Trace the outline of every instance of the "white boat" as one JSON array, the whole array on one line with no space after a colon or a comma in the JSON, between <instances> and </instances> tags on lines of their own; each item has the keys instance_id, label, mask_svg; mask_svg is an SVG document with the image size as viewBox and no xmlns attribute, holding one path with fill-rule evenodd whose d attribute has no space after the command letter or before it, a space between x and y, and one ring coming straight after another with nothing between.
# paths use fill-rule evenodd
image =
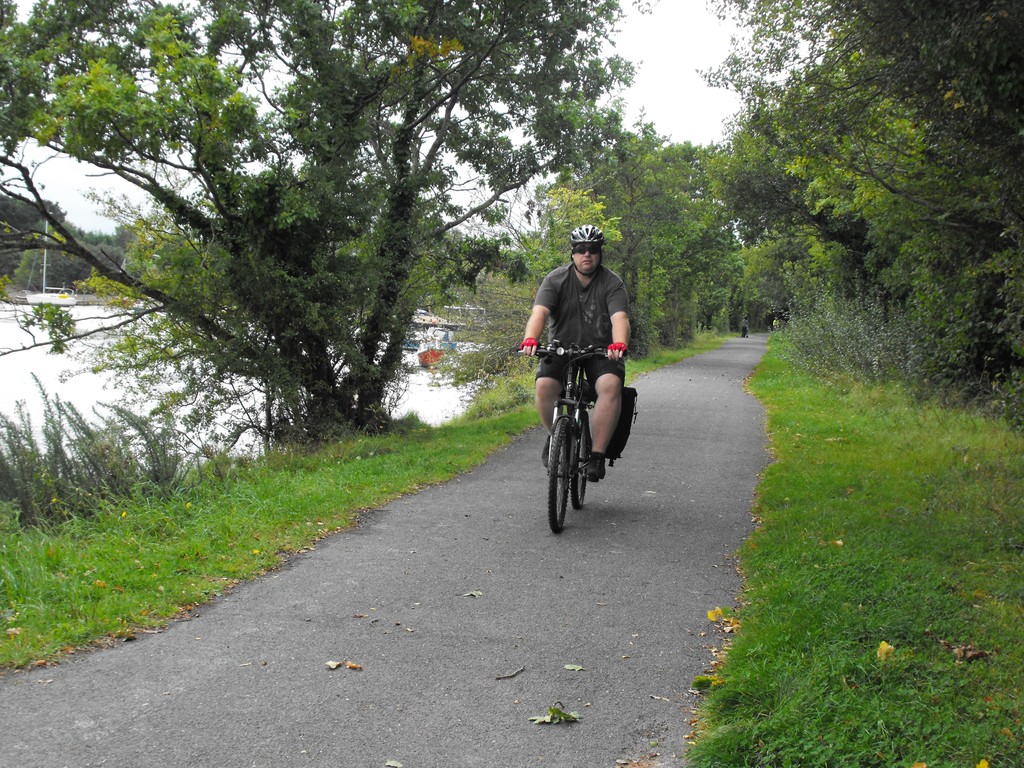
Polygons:
<instances>
[{"instance_id":1,"label":"white boat","mask_svg":"<svg viewBox=\"0 0 1024 768\"><path fill-rule=\"evenodd\" d=\"M26 297L27 302L32 305L51 304L61 306L74 306L77 302L75 295L71 292L64 289L55 289L49 288L40 293L28 294Z\"/></svg>"},{"instance_id":2,"label":"white boat","mask_svg":"<svg viewBox=\"0 0 1024 768\"><path fill-rule=\"evenodd\" d=\"M43 288L42 292L29 294L25 298L30 305L51 304L61 306L74 306L77 302L74 292L63 287L59 288L60 289L46 286L47 276L47 269L48 251L45 247L43 250Z\"/></svg>"}]
</instances>

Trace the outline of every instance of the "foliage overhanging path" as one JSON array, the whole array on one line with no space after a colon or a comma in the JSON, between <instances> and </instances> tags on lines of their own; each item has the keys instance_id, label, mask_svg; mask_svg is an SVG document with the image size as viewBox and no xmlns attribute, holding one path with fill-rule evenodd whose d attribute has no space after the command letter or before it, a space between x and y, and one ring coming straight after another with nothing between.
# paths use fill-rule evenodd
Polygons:
<instances>
[{"instance_id":1,"label":"foliage overhanging path","mask_svg":"<svg viewBox=\"0 0 1024 768\"><path fill-rule=\"evenodd\" d=\"M24 768L59 764L136 764L142 750L161 755L162 765L340 765L474 766L491 765L604 765L657 753L657 765L682 766L695 676L707 670L715 640L706 612L733 601L741 585L731 555L752 528L750 513L758 474L767 461L763 410L742 384L765 351L765 337L729 340L723 347L639 379L640 414L625 455L589 493L584 511L570 513L563 535L547 531L539 430L532 431L469 474L374 510L355 530L333 536L270 576L240 588L163 633L73 658L61 666L10 674L0 680L0 752ZM539 725L529 721L554 707L580 715L578 722Z\"/></svg>"}]
</instances>

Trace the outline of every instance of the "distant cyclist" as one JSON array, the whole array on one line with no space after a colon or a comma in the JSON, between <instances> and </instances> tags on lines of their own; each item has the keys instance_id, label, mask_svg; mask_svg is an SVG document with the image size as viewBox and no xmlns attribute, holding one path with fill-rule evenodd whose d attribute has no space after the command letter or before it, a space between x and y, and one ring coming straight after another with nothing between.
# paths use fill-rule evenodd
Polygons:
<instances>
[{"instance_id":1,"label":"distant cyclist","mask_svg":"<svg viewBox=\"0 0 1024 768\"><path fill-rule=\"evenodd\" d=\"M625 286L620 277L602 265L603 232L589 223L576 229L570 235L571 263L550 272L544 279L538 291L520 348L527 355L534 355L545 324L549 324L549 340L556 340L562 345L607 347L607 356L590 359L585 363L587 376L597 395L592 418L593 447L586 471L588 481L596 482L605 477L605 452L619 418L625 373L624 357L630 337L628 297ZM541 358L537 368L535 398L539 416L550 434L555 404L561 394L561 372L565 360ZM546 466L550 440L545 440L542 458Z\"/></svg>"}]
</instances>

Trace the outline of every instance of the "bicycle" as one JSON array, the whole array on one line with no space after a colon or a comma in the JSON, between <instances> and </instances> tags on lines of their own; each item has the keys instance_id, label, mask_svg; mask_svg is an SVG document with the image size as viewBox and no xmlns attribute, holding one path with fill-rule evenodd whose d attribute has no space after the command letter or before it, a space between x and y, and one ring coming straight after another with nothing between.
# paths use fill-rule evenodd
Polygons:
<instances>
[{"instance_id":1,"label":"bicycle","mask_svg":"<svg viewBox=\"0 0 1024 768\"><path fill-rule=\"evenodd\" d=\"M584 503L587 481L586 466L590 458L592 443L589 412L595 401L595 394L585 375L583 362L594 357L607 357L607 349L594 347L581 348L574 345L564 348L555 340L547 347L537 347L535 356L569 356L563 373L561 397L556 401L548 455L548 519L551 530L559 534L563 529L566 510L570 500L574 510L581 509Z\"/></svg>"}]
</instances>

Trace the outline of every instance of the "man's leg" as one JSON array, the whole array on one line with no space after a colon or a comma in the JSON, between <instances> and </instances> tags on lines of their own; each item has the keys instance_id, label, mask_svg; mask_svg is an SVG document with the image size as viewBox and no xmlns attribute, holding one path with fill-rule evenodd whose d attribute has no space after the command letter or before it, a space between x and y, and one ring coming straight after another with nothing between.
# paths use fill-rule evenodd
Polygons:
<instances>
[{"instance_id":1,"label":"man's leg","mask_svg":"<svg viewBox=\"0 0 1024 768\"><path fill-rule=\"evenodd\" d=\"M588 480L595 483L605 476L604 454L617 425L621 409L622 378L614 374L603 374L596 381L595 388L597 395L591 422L592 442L591 457L586 470Z\"/></svg>"},{"instance_id":2,"label":"man's leg","mask_svg":"<svg viewBox=\"0 0 1024 768\"><path fill-rule=\"evenodd\" d=\"M591 424L592 436L592 453L604 454L617 425L621 409L621 396L623 383L621 378L614 374L603 374L597 380L595 386L597 397L593 411Z\"/></svg>"},{"instance_id":3,"label":"man's leg","mask_svg":"<svg viewBox=\"0 0 1024 768\"><path fill-rule=\"evenodd\" d=\"M561 394L561 383L558 379L540 376L536 379L535 394L535 402L541 420L547 431L548 438L552 430L554 407ZM546 439L542 455L543 461L547 464L549 440Z\"/></svg>"},{"instance_id":4,"label":"man's leg","mask_svg":"<svg viewBox=\"0 0 1024 768\"><path fill-rule=\"evenodd\" d=\"M553 420L554 407L561 393L561 382L555 378L540 377L536 379L535 402L541 420L549 433L551 432Z\"/></svg>"}]
</instances>

